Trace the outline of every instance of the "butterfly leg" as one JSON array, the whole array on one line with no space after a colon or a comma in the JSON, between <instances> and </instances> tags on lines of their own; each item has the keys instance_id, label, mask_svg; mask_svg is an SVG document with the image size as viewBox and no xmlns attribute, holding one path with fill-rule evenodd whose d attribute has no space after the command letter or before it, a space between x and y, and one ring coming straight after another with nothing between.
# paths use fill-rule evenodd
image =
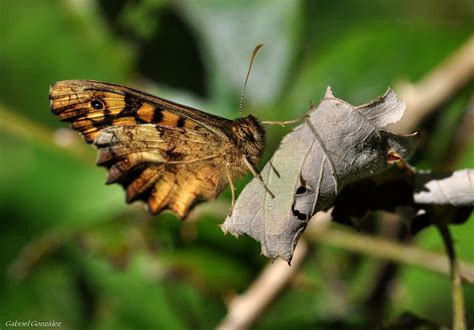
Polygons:
<instances>
[{"instance_id":1,"label":"butterfly leg","mask_svg":"<svg viewBox=\"0 0 474 330\"><path fill-rule=\"evenodd\" d=\"M257 172L253 166L248 160L244 155L243 160L245 164L248 168L254 177L258 179L267 193L273 198L275 198L275 196L272 192L267 186L263 180L263 179L259 172L258 174Z\"/></svg>"},{"instance_id":2,"label":"butterfly leg","mask_svg":"<svg viewBox=\"0 0 474 330\"><path fill-rule=\"evenodd\" d=\"M270 167L277 176L279 178L280 178L280 174L279 173L273 164L271 160L271 158L268 162Z\"/></svg>"},{"instance_id":3,"label":"butterfly leg","mask_svg":"<svg viewBox=\"0 0 474 330\"><path fill-rule=\"evenodd\" d=\"M284 121L263 121L259 122L262 124L275 125L281 125L283 127L288 124L292 124L300 122L303 119L301 118L297 118L299 119Z\"/></svg>"},{"instance_id":4,"label":"butterfly leg","mask_svg":"<svg viewBox=\"0 0 474 330\"><path fill-rule=\"evenodd\" d=\"M226 164L226 174L229 184L231 191L231 199L232 199L231 203L231 207L229 211L228 216L229 217L231 216L235 205L235 187L233 183L232 177L230 174L229 169L230 165L228 164Z\"/></svg>"}]
</instances>

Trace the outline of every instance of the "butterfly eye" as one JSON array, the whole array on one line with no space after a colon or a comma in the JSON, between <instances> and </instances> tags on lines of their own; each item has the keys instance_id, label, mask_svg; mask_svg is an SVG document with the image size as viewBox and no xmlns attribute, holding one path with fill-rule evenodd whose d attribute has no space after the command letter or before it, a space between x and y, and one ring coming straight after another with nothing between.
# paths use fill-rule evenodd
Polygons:
<instances>
[{"instance_id":1,"label":"butterfly eye","mask_svg":"<svg viewBox=\"0 0 474 330\"><path fill-rule=\"evenodd\" d=\"M255 138L253 134L251 133L247 133L245 134L247 139L247 140L251 142L255 142Z\"/></svg>"},{"instance_id":2,"label":"butterfly eye","mask_svg":"<svg viewBox=\"0 0 474 330\"><path fill-rule=\"evenodd\" d=\"M91 105L94 109L99 110L103 108L104 106L104 104L100 101L96 100L92 100L91 103Z\"/></svg>"}]
</instances>

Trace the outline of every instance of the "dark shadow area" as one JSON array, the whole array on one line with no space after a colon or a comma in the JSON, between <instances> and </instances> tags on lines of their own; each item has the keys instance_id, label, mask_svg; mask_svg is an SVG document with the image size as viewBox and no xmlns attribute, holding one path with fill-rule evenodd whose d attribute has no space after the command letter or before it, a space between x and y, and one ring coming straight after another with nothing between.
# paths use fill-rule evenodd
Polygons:
<instances>
[{"instance_id":1,"label":"dark shadow area","mask_svg":"<svg viewBox=\"0 0 474 330\"><path fill-rule=\"evenodd\" d=\"M104 15L112 30L121 37L129 41L132 40L137 50L137 70L139 75L155 82L184 90L186 90L205 98L208 94L205 81L205 69L198 46L198 41L189 25L181 18L177 9L172 6L153 10L150 14L158 21L157 28L149 38L137 38L132 31L121 22L120 17L127 4L125 0L114 1L108 0L98 0Z\"/></svg>"}]
</instances>

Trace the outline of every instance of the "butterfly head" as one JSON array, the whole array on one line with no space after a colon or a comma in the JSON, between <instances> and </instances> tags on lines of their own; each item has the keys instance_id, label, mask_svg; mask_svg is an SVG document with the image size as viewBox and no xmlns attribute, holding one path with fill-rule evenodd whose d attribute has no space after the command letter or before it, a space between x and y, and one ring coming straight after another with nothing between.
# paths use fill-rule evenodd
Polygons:
<instances>
[{"instance_id":1,"label":"butterfly head","mask_svg":"<svg viewBox=\"0 0 474 330\"><path fill-rule=\"evenodd\" d=\"M245 156L247 156L251 163L256 164L259 160L264 148L265 138L265 134L264 130L255 117L250 115L246 117L236 120L233 126L233 131L235 135L238 147Z\"/></svg>"}]
</instances>

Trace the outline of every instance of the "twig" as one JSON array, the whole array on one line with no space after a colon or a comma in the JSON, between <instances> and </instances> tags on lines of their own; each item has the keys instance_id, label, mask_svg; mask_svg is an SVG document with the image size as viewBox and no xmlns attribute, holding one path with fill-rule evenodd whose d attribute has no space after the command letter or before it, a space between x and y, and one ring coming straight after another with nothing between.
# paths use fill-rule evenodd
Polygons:
<instances>
[{"instance_id":1,"label":"twig","mask_svg":"<svg viewBox=\"0 0 474 330\"><path fill-rule=\"evenodd\" d=\"M93 163L95 158L95 154L94 150L85 144L75 132L73 137L77 137L77 142L67 143L69 144L60 143L63 141L58 141L58 137L54 130L37 123L15 112L0 104L0 130L28 140L38 142L49 148L53 147L60 150L81 160Z\"/></svg>"},{"instance_id":2,"label":"twig","mask_svg":"<svg viewBox=\"0 0 474 330\"><path fill-rule=\"evenodd\" d=\"M237 329L248 329L261 316L264 311L279 293L283 290L290 279L297 273L307 254L308 248L305 240L303 236L298 243L295 249L291 267L285 262L281 260L277 260L273 263L269 263L263 270L259 277L255 280L245 293L235 298L229 306L228 312L226 316L219 325L218 329L228 330ZM331 222L330 212L318 212L311 220L313 229L323 231Z\"/></svg>"},{"instance_id":3,"label":"twig","mask_svg":"<svg viewBox=\"0 0 474 330\"><path fill-rule=\"evenodd\" d=\"M443 255L432 252L426 251L414 246L408 246L392 241L359 233L347 231L330 227L323 231L315 230L309 224L305 233L306 240L313 243L328 245L340 248L374 257L420 267L429 270L444 274L450 274L449 260ZM460 270L463 280L469 283L474 283L474 265L470 263L464 262L460 264Z\"/></svg>"},{"instance_id":4,"label":"twig","mask_svg":"<svg viewBox=\"0 0 474 330\"><path fill-rule=\"evenodd\" d=\"M452 282L453 318L453 330L466 330L465 314L464 301L462 289L461 273L459 264L457 260L452 238L451 234L447 225L445 224L438 224L437 227L442 237L448 257L449 257Z\"/></svg>"},{"instance_id":5,"label":"twig","mask_svg":"<svg viewBox=\"0 0 474 330\"><path fill-rule=\"evenodd\" d=\"M30 242L24 246L20 252L20 255L16 258L13 261L9 266L7 271L9 275L17 279L24 279L29 274L31 270L43 256L56 249L71 237L71 232L69 232L58 230L53 230Z\"/></svg>"},{"instance_id":6,"label":"twig","mask_svg":"<svg viewBox=\"0 0 474 330\"><path fill-rule=\"evenodd\" d=\"M245 293L235 298L230 304L228 313L217 328L224 330L240 330L247 329L252 325L286 285L291 278L297 273L308 252L308 248L304 241L300 241L295 250L291 268L287 263L281 260L277 260L273 263L266 266L262 272Z\"/></svg>"},{"instance_id":7,"label":"twig","mask_svg":"<svg viewBox=\"0 0 474 330\"><path fill-rule=\"evenodd\" d=\"M275 125L280 125L283 127L285 127L285 125L298 123L298 122L302 121L303 118L299 118L294 120L280 121L261 121L260 124Z\"/></svg>"},{"instance_id":8,"label":"twig","mask_svg":"<svg viewBox=\"0 0 474 330\"><path fill-rule=\"evenodd\" d=\"M471 141L473 141L474 135L474 94L472 94L468 103L466 113L462 121L457 128L453 138L453 141L449 150L449 154L446 155L445 164L442 166L448 168L453 168L459 161L462 157L464 155L464 151L468 146Z\"/></svg>"},{"instance_id":9,"label":"twig","mask_svg":"<svg viewBox=\"0 0 474 330\"><path fill-rule=\"evenodd\" d=\"M285 286L285 281L288 282L296 271L296 269L306 255L301 256L300 245L307 249L307 243L319 244L332 246L369 256L415 266L447 275L450 273L449 260L443 255L423 250L414 246L409 246L379 238L329 227L330 221L330 212L319 212L311 219L306 230L295 251L292 267L288 267L283 261L279 260L273 264L269 264L252 284L246 293L239 296L230 304L228 313L219 326L219 329L245 329L250 327ZM474 283L474 265L466 262L461 262L459 266L462 279L469 283Z\"/></svg>"},{"instance_id":10,"label":"twig","mask_svg":"<svg viewBox=\"0 0 474 330\"><path fill-rule=\"evenodd\" d=\"M453 54L415 85L409 82L401 83L396 89L401 100L405 101L407 108L401 120L395 124L390 126L390 131L397 133L409 133L418 126L420 122L456 93L456 92L474 78L474 37L470 37L466 43L462 46Z\"/></svg>"}]
</instances>

